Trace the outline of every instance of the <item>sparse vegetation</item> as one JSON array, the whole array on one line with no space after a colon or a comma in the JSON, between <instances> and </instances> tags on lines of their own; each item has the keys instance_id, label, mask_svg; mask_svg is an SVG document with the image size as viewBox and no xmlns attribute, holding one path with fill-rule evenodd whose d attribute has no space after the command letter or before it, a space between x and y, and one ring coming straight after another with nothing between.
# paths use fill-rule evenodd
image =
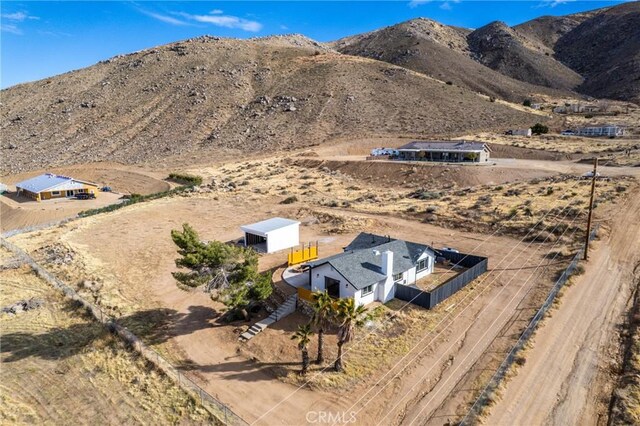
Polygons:
<instances>
[{"instance_id":1,"label":"sparse vegetation","mask_svg":"<svg viewBox=\"0 0 640 426\"><path fill-rule=\"evenodd\" d=\"M189 287L203 287L206 292L212 292L231 309L232 319L239 315L246 320L250 317L248 307L252 304L266 299L272 291L270 274L258 274L258 255L251 249L215 241L206 243L201 241L196 231L187 224L183 224L183 231L172 230L171 234L172 240L179 248L178 253L182 256L175 261L178 268L187 269L191 272L174 272L173 276L180 283Z\"/></svg>"},{"instance_id":2,"label":"sparse vegetation","mask_svg":"<svg viewBox=\"0 0 640 426\"><path fill-rule=\"evenodd\" d=\"M540 135L545 134L549 132L549 127L540 123L535 123L531 128L531 130L532 134L536 135Z\"/></svg>"},{"instance_id":3,"label":"sparse vegetation","mask_svg":"<svg viewBox=\"0 0 640 426\"><path fill-rule=\"evenodd\" d=\"M169 173L169 179L178 183L189 186L194 186L201 185L203 181L202 177L196 175L181 173Z\"/></svg>"}]
</instances>

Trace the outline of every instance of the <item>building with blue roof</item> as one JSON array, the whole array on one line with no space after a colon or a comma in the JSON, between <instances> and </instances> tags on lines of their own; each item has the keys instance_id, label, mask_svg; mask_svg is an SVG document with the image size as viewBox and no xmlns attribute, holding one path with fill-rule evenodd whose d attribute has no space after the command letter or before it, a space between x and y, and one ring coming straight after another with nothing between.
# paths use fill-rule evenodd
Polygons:
<instances>
[{"instance_id":1,"label":"building with blue roof","mask_svg":"<svg viewBox=\"0 0 640 426\"><path fill-rule=\"evenodd\" d=\"M90 182L80 180L65 176L47 173L25 180L16 184L17 194L39 201L59 198L72 197L82 193L93 194L94 198L98 193L98 185Z\"/></svg>"}]
</instances>

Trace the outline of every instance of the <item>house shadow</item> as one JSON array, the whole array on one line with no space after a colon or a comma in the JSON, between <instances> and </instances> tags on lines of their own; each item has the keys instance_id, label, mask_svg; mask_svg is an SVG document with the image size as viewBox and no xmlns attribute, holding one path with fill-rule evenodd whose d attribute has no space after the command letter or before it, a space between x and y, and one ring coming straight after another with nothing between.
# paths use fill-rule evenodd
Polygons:
<instances>
[{"instance_id":1,"label":"house shadow","mask_svg":"<svg viewBox=\"0 0 640 426\"><path fill-rule=\"evenodd\" d=\"M58 360L73 356L82 352L96 340L102 338L108 333L107 329L84 313L85 321L73 324L66 327L55 327L43 332L27 332L23 331L3 333L1 337L0 353L3 362L12 362L31 357L36 357L47 360ZM212 308L203 306L191 306L188 313L180 313L172 309L162 308L140 311L117 319L118 323L126 328L137 336L147 345L154 345L163 343L175 336L190 334L199 330L211 327L211 322L220 314ZM77 314L81 312L74 302L69 301L64 305L64 310Z\"/></svg>"}]
</instances>

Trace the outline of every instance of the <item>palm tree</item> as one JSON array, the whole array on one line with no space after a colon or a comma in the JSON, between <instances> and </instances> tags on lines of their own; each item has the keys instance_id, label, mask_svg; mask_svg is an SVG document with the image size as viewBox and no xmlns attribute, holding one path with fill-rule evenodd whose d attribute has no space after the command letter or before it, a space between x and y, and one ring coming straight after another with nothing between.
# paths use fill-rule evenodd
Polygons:
<instances>
[{"instance_id":1,"label":"palm tree","mask_svg":"<svg viewBox=\"0 0 640 426\"><path fill-rule=\"evenodd\" d=\"M299 325L297 330L295 334L290 338L293 340L297 340L298 346L302 354L302 369L300 373L301 375L305 375L307 372L309 364L309 358L307 346L309 343L313 334L313 332L311 328L311 324L306 324L302 325Z\"/></svg>"},{"instance_id":2,"label":"palm tree","mask_svg":"<svg viewBox=\"0 0 640 426\"><path fill-rule=\"evenodd\" d=\"M314 311L311 322L317 327L318 333L318 350L316 363L320 364L324 362L323 349L323 340L325 328L329 325L330 320L333 315L333 300L326 291L322 292L319 291L312 293L312 307Z\"/></svg>"},{"instance_id":3,"label":"palm tree","mask_svg":"<svg viewBox=\"0 0 640 426\"><path fill-rule=\"evenodd\" d=\"M339 372L343 371L342 350L343 345L353 340L355 329L363 326L370 317L370 315L364 306L356 306L353 298L338 299L335 315L339 322L338 339L337 345L338 347L338 355L334 365L335 370Z\"/></svg>"}]
</instances>

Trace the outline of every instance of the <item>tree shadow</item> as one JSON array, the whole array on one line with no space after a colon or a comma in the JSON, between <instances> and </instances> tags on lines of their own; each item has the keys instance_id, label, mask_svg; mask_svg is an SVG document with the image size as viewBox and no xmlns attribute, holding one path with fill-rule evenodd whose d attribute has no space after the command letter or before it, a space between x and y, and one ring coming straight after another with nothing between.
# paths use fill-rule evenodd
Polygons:
<instances>
[{"instance_id":1,"label":"tree shadow","mask_svg":"<svg viewBox=\"0 0 640 426\"><path fill-rule=\"evenodd\" d=\"M108 331L100 324L85 314L85 321L73 324L67 327L54 327L43 332L21 332L3 333L1 337L0 353L2 357L2 362L12 362L31 357L37 357L47 360L60 360L80 353L94 341L105 336ZM220 314L212 308L204 306L191 306L188 313L180 313L172 309L161 308L141 311L120 318L116 321L139 337L145 344L150 345L160 344L176 336L190 334L199 330L211 327L211 321L217 318ZM69 311L76 315L80 312L74 302L68 301L64 307L64 311Z\"/></svg>"}]
</instances>

